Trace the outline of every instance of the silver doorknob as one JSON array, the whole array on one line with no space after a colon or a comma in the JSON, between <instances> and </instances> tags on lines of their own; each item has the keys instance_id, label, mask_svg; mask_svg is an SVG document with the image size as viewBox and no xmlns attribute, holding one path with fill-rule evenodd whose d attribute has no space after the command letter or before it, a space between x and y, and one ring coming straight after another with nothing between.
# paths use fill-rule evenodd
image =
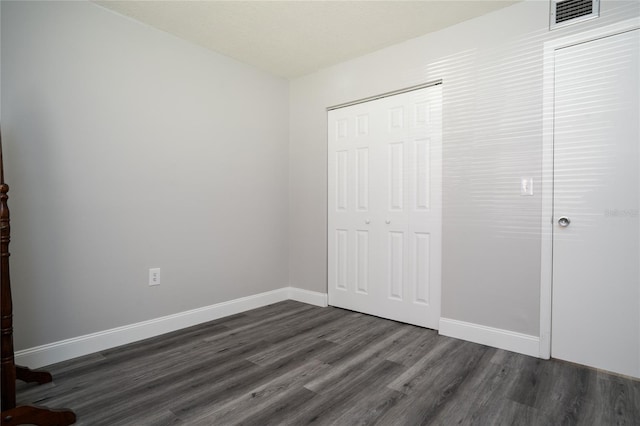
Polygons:
<instances>
[{"instance_id":1,"label":"silver doorknob","mask_svg":"<svg viewBox=\"0 0 640 426\"><path fill-rule=\"evenodd\" d=\"M370 224L370 219L365 219L365 223L368 224Z\"/></svg>"},{"instance_id":2,"label":"silver doorknob","mask_svg":"<svg viewBox=\"0 0 640 426\"><path fill-rule=\"evenodd\" d=\"M390 224L391 222L391 220L387 220L389 219L385 220L386 225L387 224Z\"/></svg>"},{"instance_id":3,"label":"silver doorknob","mask_svg":"<svg viewBox=\"0 0 640 426\"><path fill-rule=\"evenodd\" d=\"M571 222L569 218L565 216L563 216L559 218L558 221L559 226L564 227L568 227Z\"/></svg>"}]
</instances>

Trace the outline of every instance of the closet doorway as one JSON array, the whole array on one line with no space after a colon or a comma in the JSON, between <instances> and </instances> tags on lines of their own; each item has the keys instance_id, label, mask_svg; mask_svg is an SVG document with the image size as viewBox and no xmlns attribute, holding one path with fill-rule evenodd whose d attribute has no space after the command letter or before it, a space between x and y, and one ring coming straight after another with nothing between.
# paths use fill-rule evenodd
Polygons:
<instances>
[{"instance_id":1,"label":"closet doorway","mask_svg":"<svg viewBox=\"0 0 640 426\"><path fill-rule=\"evenodd\" d=\"M328 296L330 305L437 330L440 317L442 213L442 84L437 84L329 110L328 115Z\"/></svg>"}]
</instances>

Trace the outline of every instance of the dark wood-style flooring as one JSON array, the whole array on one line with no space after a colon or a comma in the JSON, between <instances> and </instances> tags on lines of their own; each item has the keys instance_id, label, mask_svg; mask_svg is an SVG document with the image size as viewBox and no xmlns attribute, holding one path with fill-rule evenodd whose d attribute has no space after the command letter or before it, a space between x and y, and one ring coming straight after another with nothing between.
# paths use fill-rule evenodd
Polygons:
<instances>
[{"instance_id":1,"label":"dark wood-style flooring","mask_svg":"<svg viewBox=\"0 0 640 426\"><path fill-rule=\"evenodd\" d=\"M370 425L640 425L640 382L555 360L547 361L442 336L433 331L336 308L321 308L292 301L286 301L176 332L46 367L55 376L52 385L18 385L19 403L72 408L77 413L79 425L303 425L307 424Z\"/></svg>"}]
</instances>

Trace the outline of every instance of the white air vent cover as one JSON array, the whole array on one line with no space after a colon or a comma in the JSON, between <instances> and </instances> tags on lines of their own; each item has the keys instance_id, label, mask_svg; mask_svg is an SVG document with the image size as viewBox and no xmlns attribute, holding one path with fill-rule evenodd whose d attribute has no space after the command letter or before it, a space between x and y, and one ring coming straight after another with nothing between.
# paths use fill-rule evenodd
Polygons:
<instances>
[{"instance_id":1,"label":"white air vent cover","mask_svg":"<svg viewBox=\"0 0 640 426\"><path fill-rule=\"evenodd\" d=\"M559 27L568 25L600 16L599 15L599 8L600 0L551 0L551 10L550 29L554 29Z\"/></svg>"}]
</instances>

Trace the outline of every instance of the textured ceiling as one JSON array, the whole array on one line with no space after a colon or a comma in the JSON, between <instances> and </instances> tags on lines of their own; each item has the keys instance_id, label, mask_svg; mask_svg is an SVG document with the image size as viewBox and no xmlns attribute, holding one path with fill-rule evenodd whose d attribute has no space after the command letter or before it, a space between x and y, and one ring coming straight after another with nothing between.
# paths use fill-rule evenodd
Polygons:
<instances>
[{"instance_id":1,"label":"textured ceiling","mask_svg":"<svg viewBox=\"0 0 640 426\"><path fill-rule=\"evenodd\" d=\"M510 5L518 1L494 0L352 1L191 1L184 0L162 1L130 1L96 1L99 5L271 73L286 78L294 78L343 61L467 20Z\"/></svg>"}]
</instances>

